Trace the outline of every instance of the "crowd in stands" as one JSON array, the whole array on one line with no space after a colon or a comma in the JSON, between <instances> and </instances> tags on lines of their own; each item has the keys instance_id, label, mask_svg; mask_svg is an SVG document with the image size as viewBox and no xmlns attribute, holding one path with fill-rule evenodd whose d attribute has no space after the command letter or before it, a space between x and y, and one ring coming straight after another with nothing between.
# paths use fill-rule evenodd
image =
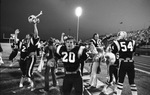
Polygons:
<instances>
[{"instance_id":1,"label":"crowd in stands","mask_svg":"<svg viewBox=\"0 0 150 95\"><path fill-rule=\"evenodd\" d=\"M146 29L144 29L132 31L128 31L129 37L130 35L132 39L136 41L138 47L149 45L150 45L150 26Z\"/></svg>"},{"instance_id":2,"label":"crowd in stands","mask_svg":"<svg viewBox=\"0 0 150 95\"><path fill-rule=\"evenodd\" d=\"M138 48L150 48L150 25L147 29L143 29L131 31L127 31L128 35L130 38L131 39L135 40ZM116 40L117 34L115 33L113 34L104 35L100 38L103 38L103 42L105 45L106 46L111 43L112 43L115 38ZM106 38L108 39L104 39L105 37Z\"/></svg>"}]
</instances>

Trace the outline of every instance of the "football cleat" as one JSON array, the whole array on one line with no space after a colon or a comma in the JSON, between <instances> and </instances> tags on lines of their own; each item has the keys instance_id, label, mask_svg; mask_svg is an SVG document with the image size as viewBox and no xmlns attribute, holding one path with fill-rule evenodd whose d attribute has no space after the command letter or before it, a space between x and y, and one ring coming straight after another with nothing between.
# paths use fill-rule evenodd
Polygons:
<instances>
[{"instance_id":1,"label":"football cleat","mask_svg":"<svg viewBox=\"0 0 150 95\"><path fill-rule=\"evenodd\" d=\"M23 87L23 84L25 80L25 77L23 75L20 80L20 82L19 87Z\"/></svg>"},{"instance_id":2,"label":"football cleat","mask_svg":"<svg viewBox=\"0 0 150 95\"><path fill-rule=\"evenodd\" d=\"M29 84L30 82L28 89L29 89L32 88L30 89L34 88L34 83L29 77L28 79Z\"/></svg>"}]
</instances>

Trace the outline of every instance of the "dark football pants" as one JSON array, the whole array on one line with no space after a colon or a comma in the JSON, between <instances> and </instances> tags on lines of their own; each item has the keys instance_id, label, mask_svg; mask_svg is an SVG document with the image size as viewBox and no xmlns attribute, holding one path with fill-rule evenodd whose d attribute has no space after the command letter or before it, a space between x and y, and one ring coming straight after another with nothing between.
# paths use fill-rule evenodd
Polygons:
<instances>
[{"instance_id":1,"label":"dark football pants","mask_svg":"<svg viewBox=\"0 0 150 95\"><path fill-rule=\"evenodd\" d=\"M124 62L122 61L120 65L119 72L119 83L123 83L124 81L124 79L127 73L127 75L129 80L129 84L131 85L132 84L136 84L134 83L135 73L134 66L134 62Z\"/></svg>"},{"instance_id":2,"label":"dark football pants","mask_svg":"<svg viewBox=\"0 0 150 95\"><path fill-rule=\"evenodd\" d=\"M132 95L138 95L137 92L137 88L134 82L135 74L134 66L134 62L123 62L122 60L119 70L119 81L117 85L117 95L121 95L123 89L123 85L124 79L126 75L127 74L129 82Z\"/></svg>"},{"instance_id":3,"label":"dark football pants","mask_svg":"<svg viewBox=\"0 0 150 95\"><path fill-rule=\"evenodd\" d=\"M55 71L55 67L50 67L50 66L46 64L45 75L45 91L48 91L49 89L49 73L51 68L52 82L53 80L53 86L56 86L57 85Z\"/></svg>"},{"instance_id":4,"label":"dark football pants","mask_svg":"<svg viewBox=\"0 0 150 95\"><path fill-rule=\"evenodd\" d=\"M20 59L19 65L22 72L22 75L25 76L26 76L27 69L27 65L26 60Z\"/></svg>"},{"instance_id":5,"label":"dark football pants","mask_svg":"<svg viewBox=\"0 0 150 95\"><path fill-rule=\"evenodd\" d=\"M33 68L36 62L36 57L35 56L33 57L29 56L26 60L27 68L27 75L26 76L30 78L33 78Z\"/></svg>"},{"instance_id":6,"label":"dark football pants","mask_svg":"<svg viewBox=\"0 0 150 95\"><path fill-rule=\"evenodd\" d=\"M81 63L81 74L83 75L84 64L84 60L82 60Z\"/></svg>"},{"instance_id":7,"label":"dark football pants","mask_svg":"<svg viewBox=\"0 0 150 95\"><path fill-rule=\"evenodd\" d=\"M70 95L73 87L74 87L75 93L75 95L82 95L83 93L83 82L80 72L76 73L78 74L66 74L64 78L63 85L63 95Z\"/></svg>"},{"instance_id":8,"label":"dark football pants","mask_svg":"<svg viewBox=\"0 0 150 95\"><path fill-rule=\"evenodd\" d=\"M118 79L118 72L119 60L117 58L114 64L115 65L110 65L109 70L109 74L110 78L109 83L113 81L113 74L115 78L115 82L117 83Z\"/></svg>"},{"instance_id":9,"label":"dark football pants","mask_svg":"<svg viewBox=\"0 0 150 95\"><path fill-rule=\"evenodd\" d=\"M110 65L109 68L109 74L110 78L109 82L110 84L113 80L113 74L114 76L117 84L118 76L117 70L118 71L116 66L114 65Z\"/></svg>"},{"instance_id":10,"label":"dark football pants","mask_svg":"<svg viewBox=\"0 0 150 95\"><path fill-rule=\"evenodd\" d=\"M9 58L10 61L14 61L12 60L17 56L18 50L13 50L10 55Z\"/></svg>"}]
</instances>

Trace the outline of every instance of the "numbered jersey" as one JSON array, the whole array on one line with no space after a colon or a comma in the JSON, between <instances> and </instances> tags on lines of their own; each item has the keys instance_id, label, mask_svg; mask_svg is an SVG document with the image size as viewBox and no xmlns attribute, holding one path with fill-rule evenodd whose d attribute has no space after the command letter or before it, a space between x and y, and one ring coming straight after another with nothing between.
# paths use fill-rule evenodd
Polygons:
<instances>
[{"instance_id":1,"label":"numbered jersey","mask_svg":"<svg viewBox=\"0 0 150 95\"><path fill-rule=\"evenodd\" d=\"M82 46L77 46L73 49L71 51L67 51L66 47L61 45L59 45L56 50L56 52L59 57L60 59L61 57L63 64L64 62L64 66L66 70L66 71L71 72L77 71L79 69L81 60L86 60L87 56L85 50L86 49Z\"/></svg>"},{"instance_id":2,"label":"numbered jersey","mask_svg":"<svg viewBox=\"0 0 150 95\"><path fill-rule=\"evenodd\" d=\"M119 55L119 58L123 58L123 59L127 58L131 58L132 59L133 54L135 51L135 41L133 40L128 40L123 39L115 41L114 40L114 44L112 46L112 51L113 53L117 53L118 51Z\"/></svg>"},{"instance_id":3,"label":"numbered jersey","mask_svg":"<svg viewBox=\"0 0 150 95\"><path fill-rule=\"evenodd\" d=\"M13 42L14 43L10 46L15 50L18 50L19 48L20 41L18 39L17 43Z\"/></svg>"},{"instance_id":4,"label":"numbered jersey","mask_svg":"<svg viewBox=\"0 0 150 95\"><path fill-rule=\"evenodd\" d=\"M35 39L36 38L32 37L29 42L27 46L27 51L29 55L31 52L35 52L37 49L37 44L39 40L39 37Z\"/></svg>"},{"instance_id":5,"label":"numbered jersey","mask_svg":"<svg viewBox=\"0 0 150 95\"><path fill-rule=\"evenodd\" d=\"M20 54L21 52L20 57L24 59L27 55L27 42L23 39L21 43Z\"/></svg>"},{"instance_id":6,"label":"numbered jersey","mask_svg":"<svg viewBox=\"0 0 150 95\"><path fill-rule=\"evenodd\" d=\"M96 40L92 39L91 39L90 43L91 41L95 46L96 47L102 46L101 45L101 39Z\"/></svg>"}]
</instances>

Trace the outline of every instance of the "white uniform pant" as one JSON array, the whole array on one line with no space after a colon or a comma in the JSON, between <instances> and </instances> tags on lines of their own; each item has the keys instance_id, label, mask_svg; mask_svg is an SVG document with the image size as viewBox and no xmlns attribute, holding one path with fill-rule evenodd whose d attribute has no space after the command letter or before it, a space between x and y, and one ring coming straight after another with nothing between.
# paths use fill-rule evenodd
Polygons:
<instances>
[{"instance_id":1,"label":"white uniform pant","mask_svg":"<svg viewBox=\"0 0 150 95\"><path fill-rule=\"evenodd\" d=\"M96 87L97 83L97 71L99 64L100 63L96 61L94 62L93 63L92 68L90 81L90 85Z\"/></svg>"}]
</instances>

